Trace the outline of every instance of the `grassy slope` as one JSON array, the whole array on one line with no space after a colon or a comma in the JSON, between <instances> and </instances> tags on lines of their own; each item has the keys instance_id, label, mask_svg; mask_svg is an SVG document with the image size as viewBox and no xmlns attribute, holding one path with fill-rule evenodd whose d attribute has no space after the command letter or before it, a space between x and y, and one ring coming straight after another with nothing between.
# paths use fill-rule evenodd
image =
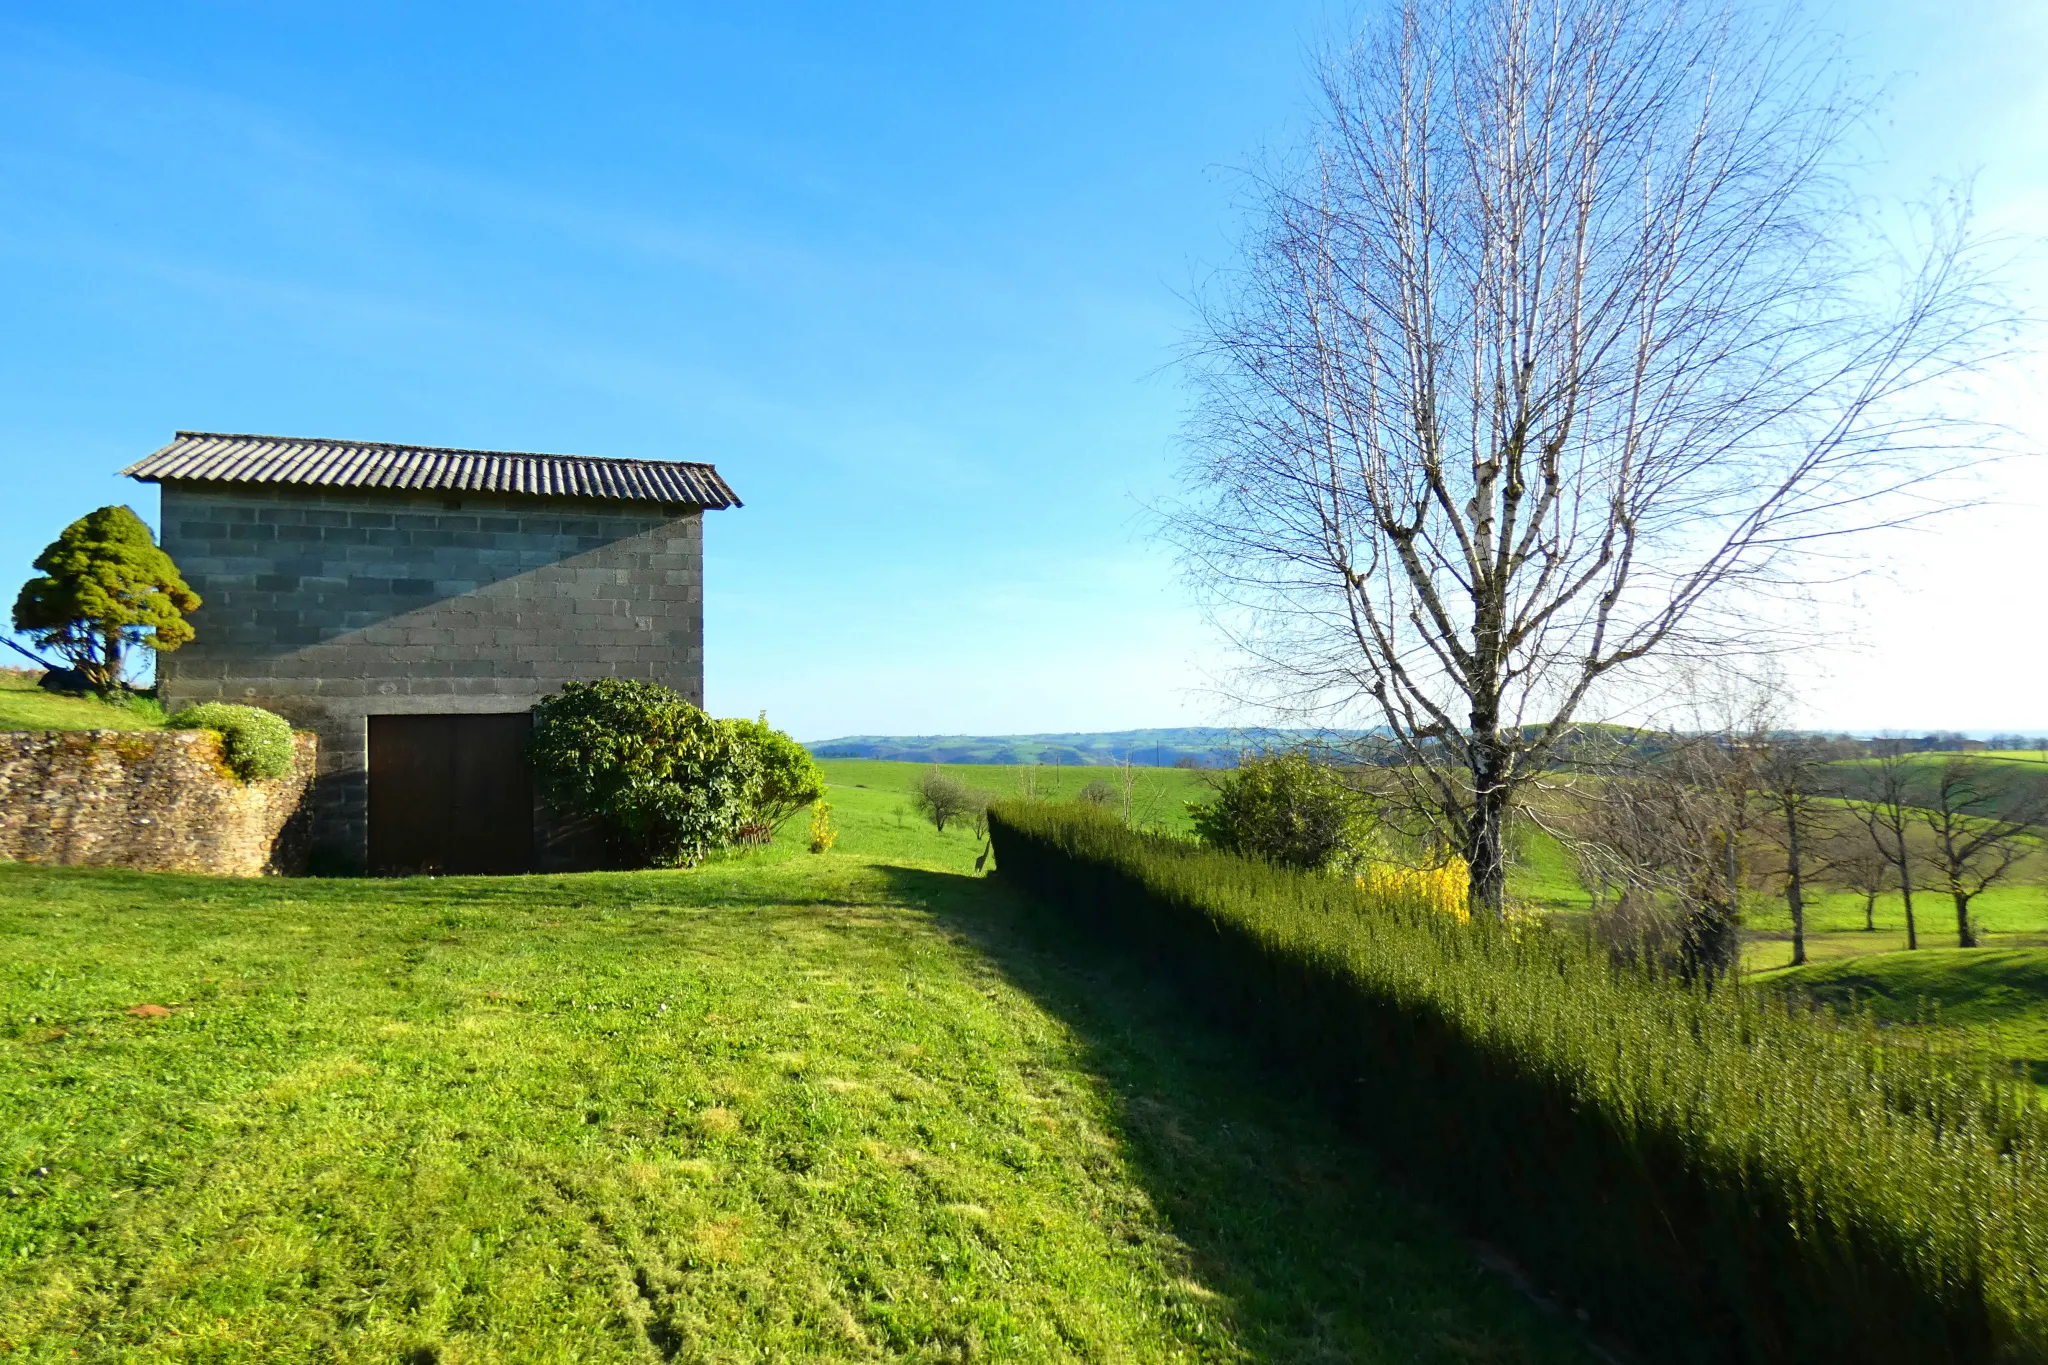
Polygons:
<instances>
[{"instance_id":1,"label":"grassy slope","mask_svg":"<svg viewBox=\"0 0 2048 1365\"><path fill-rule=\"evenodd\" d=\"M686 873L393 882L256 882L0 866L0 1339L26 1359L644 1359L1557 1360L1582 1358L1575 1343L1493 1282L1254 1064L1119 964L1091 960L998 885L957 874L977 852L969 837L896 826L889 785L838 788L848 853L817 858L776 847Z\"/></svg>"},{"instance_id":2,"label":"grassy slope","mask_svg":"<svg viewBox=\"0 0 2048 1365\"><path fill-rule=\"evenodd\" d=\"M2048 948L1962 950L1949 948L1832 961L1774 973L1764 979L1779 989L1795 989L1839 1006L1861 1000L1879 1018L1896 1023L1923 1023L1934 1019L2003 1055L2026 1062L2038 1081L2048 1082Z\"/></svg>"},{"instance_id":3,"label":"grassy slope","mask_svg":"<svg viewBox=\"0 0 2048 1365\"><path fill-rule=\"evenodd\" d=\"M111 705L92 699L62 696L40 691L24 674L10 670L0 674L0 730L39 730L138 729L158 728L161 718L145 711Z\"/></svg>"},{"instance_id":4,"label":"grassy slope","mask_svg":"<svg viewBox=\"0 0 2048 1365\"><path fill-rule=\"evenodd\" d=\"M1520 905L1546 912L1584 912L1590 909L1591 897L1581 883L1567 851L1554 837L1540 829L1526 827L1507 881L1510 900Z\"/></svg>"},{"instance_id":5,"label":"grassy slope","mask_svg":"<svg viewBox=\"0 0 2048 1365\"><path fill-rule=\"evenodd\" d=\"M943 841L934 838L929 826L921 822L910 803L910 791L931 765L880 760L832 759L820 761L833 790L828 797L855 847L878 853L923 857L935 852L944 858L956 844L956 834L950 828ZM1134 768L1133 816L1139 824L1181 831L1190 829L1184 803L1206 799L1213 773L1169 768ZM1092 782L1116 783L1115 771L1102 767L1033 769L1012 765L937 765L969 785L1006 796L1019 794L1027 781L1038 781L1041 795L1056 800L1071 800ZM981 847L966 829L957 832L957 848Z\"/></svg>"}]
</instances>

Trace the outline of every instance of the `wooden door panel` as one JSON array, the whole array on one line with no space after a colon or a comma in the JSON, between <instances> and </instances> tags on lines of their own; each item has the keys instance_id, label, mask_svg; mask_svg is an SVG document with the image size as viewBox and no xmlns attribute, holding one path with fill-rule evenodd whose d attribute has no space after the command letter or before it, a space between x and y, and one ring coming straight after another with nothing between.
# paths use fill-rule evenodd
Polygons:
<instances>
[{"instance_id":1,"label":"wooden door panel","mask_svg":"<svg viewBox=\"0 0 2048 1365\"><path fill-rule=\"evenodd\" d=\"M449 846L445 863L450 872L503 874L529 871L532 862L533 802L525 747L531 724L528 714L455 716Z\"/></svg>"},{"instance_id":2,"label":"wooden door panel","mask_svg":"<svg viewBox=\"0 0 2048 1365\"><path fill-rule=\"evenodd\" d=\"M368 723L369 793L369 861L372 872L387 875L527 872L531 867L533 826L531 783L523 749L531 722L525 713L512 714L371 716Z\"/></svg>"},{"instance_id":3,"label":"wooden door panel","mask_svg":"<svg viewBox=\"0 0 2048 1365\"><path fill-rule=\"evenodd\" d=\"M446 814L453 798L449 717L432 715L370 716L368 724L369 792L369 861L372 872L389 876L438 872L447 837Z\"/></svg>"}]
</instances>

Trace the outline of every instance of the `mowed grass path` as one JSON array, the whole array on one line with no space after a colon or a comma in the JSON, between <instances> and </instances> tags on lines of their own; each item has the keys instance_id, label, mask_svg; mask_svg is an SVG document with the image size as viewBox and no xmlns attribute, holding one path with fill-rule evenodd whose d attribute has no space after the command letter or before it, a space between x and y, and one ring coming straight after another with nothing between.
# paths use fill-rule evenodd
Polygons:
<instances>
[{"instance_id":1,"label":"mowed grass path","mask_svg":"<svg viewBox=\"0 0 2048 1365\"><path fill-rule=\"evenodd\" d=\"M0 1353L27 1360L849 1360L1558 1361L1584 1358L1573 1337L1474 1268L1470 1255L1376 1179L1371 1164L1270 1076L1127 967L1088 952L998 885L935 867L768 851L694 872L398 882L253 882L0 866Z\"/></svg>"}]
</instances>

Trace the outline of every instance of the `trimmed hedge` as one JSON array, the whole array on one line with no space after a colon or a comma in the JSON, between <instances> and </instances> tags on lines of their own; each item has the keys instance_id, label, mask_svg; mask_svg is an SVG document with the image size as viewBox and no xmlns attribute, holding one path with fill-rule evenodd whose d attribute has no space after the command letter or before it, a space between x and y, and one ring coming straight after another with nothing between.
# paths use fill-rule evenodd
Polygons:
<instances>
[{"instance_id":1,"label":"trimmed hedge","mask_svg":"<svg viewBox=\"0 0 2048 1365\"><path fill-rule=\"evenodd\" d=\"M2048 1360L2048 1115L1999 1063L1939 1054L1861 1018L1836 1021L1733 986L1710 993L1616 968L1580 936L1531 924L1464 926L1424 905L1372 894L1349 880L1292 872L1130 829L1099 813L1071 806L1005 801L989 819L1001 872L1096 933L1137 950L1199 1003L1283 1062L1391 1163L1473 1229L1509 1248L1553 1287L1663 1360L1920 1362Z\"/></svg>"},{"instance_id":2,"label":"trimmed hedge","mask_svg":"<svg viewBox=\"0 0 2048 1365\"><path fill-rule=\"evenodd\" d=\"M224 762L243 781L281 778L290 773L293 761L292 732L288 721L272 712L251 706L222 703L206 703L185 708L165 720L166 729L210 729L222 737Z\"/></svg>"}]
</instances>

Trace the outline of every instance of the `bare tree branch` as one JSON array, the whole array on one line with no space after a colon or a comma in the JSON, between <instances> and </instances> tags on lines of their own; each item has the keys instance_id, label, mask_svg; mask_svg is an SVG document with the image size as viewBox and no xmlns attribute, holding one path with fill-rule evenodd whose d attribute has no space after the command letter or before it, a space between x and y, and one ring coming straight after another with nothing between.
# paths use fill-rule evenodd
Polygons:
<instances>
[{"instance_id":1,"label":"bare tree branch","mask_svg":"<svg viewBox=\"0 0 2048 1365\"><path fill-rule=\"evenodd\" d=\"M1504 886L1503 818L1595 694L1661 655L1754 646L1757 596L1799 585L1831 538L1914 514L1903 498L1967 455L1968 432L1940 407L1942 387L1987 353L2002 317L1954 211L1909 265L1857 250L1858 207L1835 173L1859 105L1798 31L1753 28L1736 11L1682 0L1406 0L1323 68L1318 136L1296 168L1261 179L1258 225L1240 270L1204 302L1187 500L1169 519L1186 571L1258 673L1263 699L1301 712L1366 712L1390 733L1449 836L1472 865L1475 904L1498 914Z\"/></svg>"}]
</instances>

